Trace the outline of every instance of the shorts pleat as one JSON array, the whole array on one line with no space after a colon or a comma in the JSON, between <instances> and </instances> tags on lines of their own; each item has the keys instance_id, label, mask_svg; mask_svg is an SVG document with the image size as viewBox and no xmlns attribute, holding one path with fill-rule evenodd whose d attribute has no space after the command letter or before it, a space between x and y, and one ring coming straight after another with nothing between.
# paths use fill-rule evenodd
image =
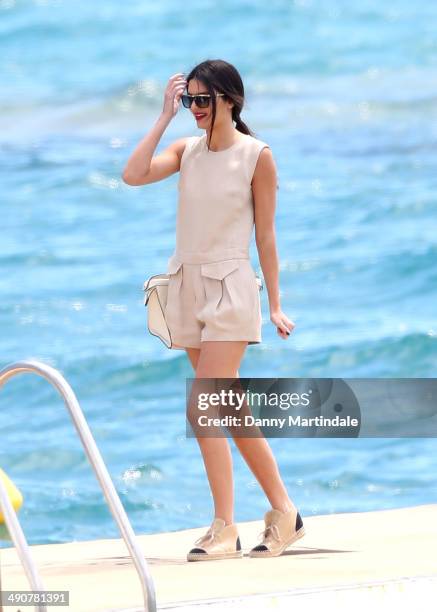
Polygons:
<instances>
[{"instance_id":1,"label":"shorts pleat","mask_svg":"<svg viewBox=\"0 0 437 612\"><path fill-rule=\"evenodd\" d=\"M169 275L168 294L166 308L166 319L174 343L181 346L200 348L201 341L247 341L250 345L262 342L261 330L262 322L260 292L252 266L249 259L229 259L199 264L173 262L168 271Z\"/></svg>"}]
</instances>

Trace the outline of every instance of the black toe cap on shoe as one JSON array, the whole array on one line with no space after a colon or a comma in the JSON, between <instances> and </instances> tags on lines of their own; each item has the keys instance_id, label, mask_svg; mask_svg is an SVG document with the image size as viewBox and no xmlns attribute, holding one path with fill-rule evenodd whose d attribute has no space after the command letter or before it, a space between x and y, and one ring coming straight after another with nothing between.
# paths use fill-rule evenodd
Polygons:
<instances>
[{"instance_id":1,"label":"black toe cap on shoe","mask_svg":"<svg viewBox=\"0 0 437 612\"><path fill-rule=\"evenodd\" d=\"M198 548L194 548L188 552L191 553L201 553L206 554L206 551L202 549Z\"/></svg>"},{"instance_id":2,"label":"black toe cap on shoe","mask_svg":"<svg viewBox=\"0 0 437 612\"><path fill-rule=\"evenodd\" d=\"M297 531L303 526L303 522L300 514L298 511L296 518L295 530Z\"/></svg>"},{"instance_id":3,"label":"black toe cap on shoe","mask_svg":"<svg viewBox=\"0 0 437 612\"><path fill-rule=\"evenodd\" d=\"M255 551L264 551L268 550L266 546L261 544L259 545L258 545L251 550Z\"/></svg>"}]
</instances>

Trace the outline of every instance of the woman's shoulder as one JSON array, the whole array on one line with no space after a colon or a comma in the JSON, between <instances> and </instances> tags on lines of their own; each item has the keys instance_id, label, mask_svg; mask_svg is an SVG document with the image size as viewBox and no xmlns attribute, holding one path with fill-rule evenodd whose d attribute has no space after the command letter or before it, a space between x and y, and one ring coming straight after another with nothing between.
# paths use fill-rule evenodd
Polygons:
<instances>
[{"instance_id":1,"label":"woman's shoulder","mask_svg":"<svg viewBox=\"0 0 437 612\"><path fill-rule=\"evenodd\" d=\"M245 135L247 139L248 142L253 149L259 152L260 151L264 148L266 147L270 148L270 146L267 142L256 137L251 135Z\"/></svg>"},{"instance_id":2,"label":"woman's shoulder","mask_svg":"<svg viewBox=\"0 0 437 612\"><path fill-rule=\"evenodd\" d=\"M262 150L266 148L270 149L270 145L265 141L251 135L245 135L246 142L249 143L246 145L247 153L247 157L251 166L255 166L260 155Z\"/></svg>"},{"instance_id":3,"label":"woman's shoulder","mask_svg":"<svg viewBox=\"0 0 437 612\"><path fill-rule=\"evenodd\" d=\"M270 145L266 142L254 136L250 135L246 135L246 140L248 144L246 149L246 153L245 157L249 175L251 182L262 150L266 148L270 149Z\"/></svg>"},{"instance_id":4,"label":"woman's shoulder","mask_svg":"<svg viewBox=\"0 0 437 612\"><path fill-rule=\"evenodd\" d=\"M189 154L199 146L201 142L202 136L188 136L186 137L185 138L185 145L184 149L182 153L182 158L186 158Z\"/></svg>"},{"instance_id":5,"label":"woman's shoulder","mask_svg":"<svg viewBox=\"0 0 437 612\"><path fill-rule=\"evenodd\" d=\"M186 149L187 147L191 148L197 144L198 143L199 143L202 138L202 136L188 136L186 137L185 138L185 145Z\"/></svg>"}]
</instances>

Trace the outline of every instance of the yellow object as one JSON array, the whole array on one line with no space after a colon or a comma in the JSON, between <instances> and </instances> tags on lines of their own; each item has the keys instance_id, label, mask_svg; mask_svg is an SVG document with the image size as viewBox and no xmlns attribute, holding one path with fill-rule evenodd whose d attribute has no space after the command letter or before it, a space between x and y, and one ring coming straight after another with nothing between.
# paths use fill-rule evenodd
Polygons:
<instances>
[{"instance_id":1,"label":"yellow object","mask_svg":"<svg viewBox=\"0 0 437 612\"><path fill-rule=\"evenodd\" d=\"M20 491L0 467L0 478L2 482L5 487L10 500L15 511L18 511L22 505L23 501L23 497ZM4 523L4 516L0 510L0 523Z\"/></svg>"}]
</instances>

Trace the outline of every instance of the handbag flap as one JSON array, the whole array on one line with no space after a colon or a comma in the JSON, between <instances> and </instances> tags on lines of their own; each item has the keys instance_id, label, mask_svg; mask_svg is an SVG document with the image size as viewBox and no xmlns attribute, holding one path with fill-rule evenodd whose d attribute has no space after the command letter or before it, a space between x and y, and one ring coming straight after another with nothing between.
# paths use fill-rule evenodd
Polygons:
<instances>
[{"instance_id":1,"label":"handbag flap","mask_svg":"<svg viewBox=\"0 0 437 612\"><path fill-rule=\"evenodd\" d=\"M163 285L168 285L168 274L158 274L152 276L145 281L143 285L143 290L146 291L156 286Z\"/></svg>"}]
</instances>

